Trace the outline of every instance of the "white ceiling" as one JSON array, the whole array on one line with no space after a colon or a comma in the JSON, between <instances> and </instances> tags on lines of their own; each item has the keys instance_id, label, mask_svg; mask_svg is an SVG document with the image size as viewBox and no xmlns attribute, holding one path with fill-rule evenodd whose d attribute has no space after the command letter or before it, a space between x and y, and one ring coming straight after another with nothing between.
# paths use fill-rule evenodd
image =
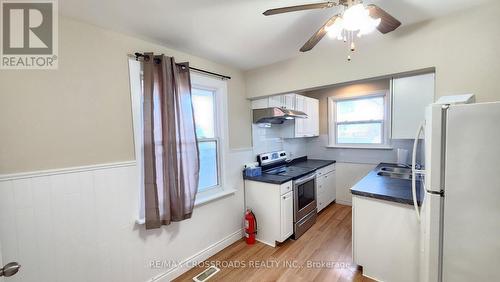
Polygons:
<instances>
[{"instance_id":1,"label":"white ceiling","mask_svg":"<svg viewBox=\"0 0 500 282\"><path fill-rule=\"evenodd\" d=\"M335 13L335 9L303 11L266 17L261 14L267 9L300 4L322 2L310 0L176 0L65 0L59 2L60 11L63 15L131 35L161 43L176 49L215 61L246 70L300 55L298 50L317 29L330 17ZM434 18L479 4L488 0L367 0L364 3L375 3L401 21L405 25ZM322 48L329 43L322 42L317 48Z\"/></svg>"}]
</instances>

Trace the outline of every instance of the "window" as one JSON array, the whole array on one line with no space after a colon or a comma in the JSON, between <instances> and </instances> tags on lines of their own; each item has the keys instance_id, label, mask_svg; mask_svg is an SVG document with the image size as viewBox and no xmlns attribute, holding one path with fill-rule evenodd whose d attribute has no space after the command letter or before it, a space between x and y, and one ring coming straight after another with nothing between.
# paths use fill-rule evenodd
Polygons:
<instances>
[{"instance_id":1,"label":"window","mask_svg":"<svg viewBox=\"0 0 500 282\"><path fill-rule=\"evenodd\" d=\"M225 107L226 109L226 92L227 86L226 81L192 72L191 74L192 94L192 100L195 119L195 125L198 141L200 164L200 174L198 188L198 193L210 194L217 193L217 190L222 190L223 168L223 146L227 130L223 121L227 121ZM138 163L142 163L142 149L143 145L142 134L142 83L141 64L134 60L129 60L130 81L135 144L136 158ZM142 167L138 167L140 174L140 182L142 186ZM197 196L197 201L202 198Z\"/></svg>"},{"instance_id":2,"label":"window","mask_svg":"<svg viewBox=\"0 0 500 282\"><path fill-rule=\"evenodd\" d=\"M227 91L227 81L191 72L191 76L193 109L195 117L195 127L197 135L200 158L200 177L198 185L198 192L194 205L201 205L236 192L233 188L223 189L224 185L224 154L226 146L225 139L227 135L227 107L226 103ZM135 155L137 164L138 186L140 190L138 224L144 224L145 213L144 198L143 151L143 140L142 83L142 67L140 62L130 58L129 63L130 86L135 148Z\"/></svg>"},{"instance_id":3,"label":"window","mask_svg":"<svg viewBox=\"0 0 500 282\"><path fill-rule=\"evenodd\" d=\"M374 148L388 146L389 121L388 98L385 92L367 95L359 96L352 98L343 98L337 99L334 97L329 97L329 122L330 132L329 140L330 146L337 147L353 147Z\"/></svg>"},{"instance_id":4,"label":"window","mask_svg":"<svg viewBox=\"0 0 500 282\"><path fill-rule=\"evenodd\" d=\"M200 165L197 202L203 202L203 197L209 197L218 193L223 193L223 178L224 165L223 160L225 144L225 136L227 136L227 129L225 121L227 121L226 98L227 85L225 81L218 78L211 77L191 72L192 96L192 100L195 119L195 126L198 142Z\"/></svg>"},{"instance_id":5,"label":"window","mask_svg":"<svg viewBox=\"0 0 500 282\"><path fill-rule=\"evenodd\" d=\"M218 151L219 141L216 124L217 117L216 110L216 92L212 90L203 89L193 86L192 89L192 98L195 120L196 131L198 140L199 155L200 161L200 174L198 188L198 192L206 191L206 190L219 186L219 149Z\"/></svg>"}]
</instances>

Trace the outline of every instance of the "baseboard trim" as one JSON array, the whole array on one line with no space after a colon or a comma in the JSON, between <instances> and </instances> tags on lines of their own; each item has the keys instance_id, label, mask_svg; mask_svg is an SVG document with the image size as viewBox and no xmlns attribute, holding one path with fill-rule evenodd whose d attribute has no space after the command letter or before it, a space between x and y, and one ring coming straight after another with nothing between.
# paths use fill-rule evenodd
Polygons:
<instances>
[{"instance_id":1,"label":"baseboard trim","mask_svg":"<svg viewBox=\"0 0 500 282\"><path fill-rule=\"evenodd\" d=\"M343 205L352 206L352 202L339 200L336 200L335 203Z\"/></svg>"},{"instance_id":2,"label":"baseboard trim","mask_svg":"<svg viewBox=\"0 0 500 282\"><path fill-rule=\"evenodd\" d=\"M221 240L211 245L203 250L181 262L178 266L152 279L151 282L164 282L171 281L191 269L196 262L201 262L221 251L225 248L239 240L243 237L243 230L239 229Z\"/></svg>"},{"instance_id":3,"label":"baseboard trim","mask_svg":"<svg viewBox=\"0 0 500 282\"><path fill-rule=\"evenodd\" d=\"M137 165L134 159L133 161L129 161L99 164L83 166L62 168L56 169L35 171L18 173L10 174L0 174L0 182L4 181L20 179L38 177L46 176L63 174L90 171L98 170L115 168L133 166Z\"/></svg>"},{"instance_id":4,"label":"baseboard trim","mask_svg":"<svg viewBox=\"0 0 500 282\"><path fill-rule=\"evenodd\" d=\"M264 241L260 239L256 239L256 241L260 242L271 247L275 248L276 246L276 242L275 240L274 244Z\"/></svg>"}]
</instances>

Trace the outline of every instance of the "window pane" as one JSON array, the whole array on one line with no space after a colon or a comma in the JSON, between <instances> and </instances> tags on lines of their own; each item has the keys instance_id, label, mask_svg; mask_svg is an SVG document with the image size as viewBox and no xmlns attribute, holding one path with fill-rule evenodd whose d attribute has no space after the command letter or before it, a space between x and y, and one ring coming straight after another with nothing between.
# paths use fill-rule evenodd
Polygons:
<instances>
[{"instance_id":1,"label":"window pane","mask_svg":"<svg viewBox=\"0 0 500 282\"><path fill-rule=\"evenodd\" d=\"M211 138L215 137L215 120L214 97L214 92L206 90L200 89L192 88L192 99L194 112L197 137L200 138Z\"/></svg>"},{"instance_id":2,"label":"window pane","mask_svg":"<svg viewBox=\"0 0 500 282\"><path fill-rule=\"evenodd\" d=\"M337 144L382 144L382 123L364 123L362 124L341 124L337 125Z\"/></svg>"},{"instance_id":3,"label":"window pane","mask_svg":"<svg viewBox=\"0 0 500 282\"><path fill-rule=\"evenodd\" d=\"M384 120L384 97L374 97L372 98L367 98L350 100L340 101L337 102L337 122L367 121L372 120Z\"/></svg>"},{"instance_id":4,"label":"window pane","mask_svg":"<svg viewBox=\"0 0 500 282\"><path fill-rule=\"evenodd\" d=\"M217 160L217 141L204 141L202 142L198 142L200 163L200 170L198 190L200 192L214 186L218 185L218 175L217 171L218 167Z\"/></svg>"}]
</instances>

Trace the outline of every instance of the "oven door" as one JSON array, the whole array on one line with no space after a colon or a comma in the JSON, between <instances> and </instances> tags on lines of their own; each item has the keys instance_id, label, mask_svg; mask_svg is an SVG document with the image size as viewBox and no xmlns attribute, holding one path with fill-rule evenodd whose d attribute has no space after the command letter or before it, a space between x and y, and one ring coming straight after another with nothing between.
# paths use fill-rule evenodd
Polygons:
<instances>
[{"instance_id":1,"label":"oven door","mask_svg":"<svg viewBox=\"0 0 500 282\"><path fill-rule=\"evenodd\" d=\"M316 174L314 173L305 176L294 181L294 221L297 222L299 221L316 208Z\"/></svg>"}]
</instances>

